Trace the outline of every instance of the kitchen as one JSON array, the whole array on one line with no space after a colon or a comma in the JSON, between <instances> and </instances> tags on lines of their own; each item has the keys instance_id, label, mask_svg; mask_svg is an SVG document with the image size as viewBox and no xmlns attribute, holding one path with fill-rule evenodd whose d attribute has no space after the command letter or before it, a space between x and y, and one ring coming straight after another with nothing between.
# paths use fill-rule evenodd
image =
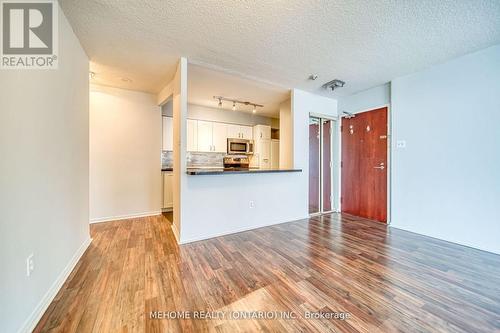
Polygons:
<instances>
[{"instance_id":1,"label":"kitchen","mask_svg":"<svg viewBox=\"0 0 500 333\"><path fill-rule=\"evenodd\" d=\"M280 172L280 139L280 104L290 98L288 91L273 92L268 89L256 88L254 81L250 85L240 79L212 71L201 67L191 66L190 71L186 126L186 171L188 175L215 175L237 173ZM163 212L173 211L173 123L173 101L170 97L162 107L162 150L161 154L163 186ZM209 80L214 84L207 84Z\"/></svg>"}]
</instances>

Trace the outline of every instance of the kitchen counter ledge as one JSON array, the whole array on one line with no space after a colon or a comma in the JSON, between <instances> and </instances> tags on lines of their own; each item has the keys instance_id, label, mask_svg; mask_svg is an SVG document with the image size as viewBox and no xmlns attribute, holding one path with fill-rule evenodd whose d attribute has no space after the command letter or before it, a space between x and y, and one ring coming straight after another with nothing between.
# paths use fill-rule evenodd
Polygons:
<instances>
[{"instance_id":1,"label":"kitchen counter ledge","mask_svg":"<svg viewBox=\"0 0 500 333\"><path fill-rule=\"evenodd\" d=\"M225 169L221 168L217 169L205 169L202 168L198 169L188 169L187 172L188 175L215 175L238 174L244 174L265 173L274 173L297 172L302 172L302 169Z\"/></svg>"}]
</instances>

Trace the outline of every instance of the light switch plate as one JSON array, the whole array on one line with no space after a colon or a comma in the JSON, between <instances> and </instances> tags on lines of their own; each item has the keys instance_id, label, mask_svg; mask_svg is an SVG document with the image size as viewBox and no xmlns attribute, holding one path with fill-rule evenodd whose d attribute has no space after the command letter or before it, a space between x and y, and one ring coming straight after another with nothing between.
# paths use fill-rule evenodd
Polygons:
<instances>
[{"instance_id":1,"label":"light switch plate","mask_svg":"<svg viewBox=\"0 0 500 333\"><path fill-rule=\"evenodd\" d=\"M28 278L34 270L34 256L35 255L31 254L27 257L26 262L26 272Z\"/></svg>"}]
</instances>

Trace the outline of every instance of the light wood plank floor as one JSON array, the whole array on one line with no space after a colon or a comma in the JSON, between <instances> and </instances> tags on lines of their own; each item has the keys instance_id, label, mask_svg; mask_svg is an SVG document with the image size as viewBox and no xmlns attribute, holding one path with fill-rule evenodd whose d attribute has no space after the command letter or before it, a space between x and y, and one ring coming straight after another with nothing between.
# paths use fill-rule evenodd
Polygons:
<instances>
[{"instance_id":1,"label":"light wood plank floor","mask_svg":"<svg viewBox=\"0 0 500 333\"><path fill-rule=\"evenodd\" d=\"M168 222L163 216L95 224L91 226L92 243L38 324L35 332L319 332L500 332L500 256L390 228L382 224L344 215L332 214L326 216L272 226L180 246L176 244ZM150 319L150 311L202 311L219 311L219 317L208 320L193 319ZM282 311L291 318L228 320L229 315L261 313L269 316L275 312L254 312L250 311ZM349 313L349 318L305 318L306 314L333 315L340 312Z\"/></svg>"}]
</instances>

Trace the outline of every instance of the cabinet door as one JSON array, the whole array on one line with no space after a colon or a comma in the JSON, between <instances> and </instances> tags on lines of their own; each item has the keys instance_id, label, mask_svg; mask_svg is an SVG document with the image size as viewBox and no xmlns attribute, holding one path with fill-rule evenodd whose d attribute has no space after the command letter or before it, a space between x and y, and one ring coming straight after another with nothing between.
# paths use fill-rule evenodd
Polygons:
<instances>
[{"instance_id":1,"label":"cabinet door","mask_svg":"<svg viewBox=\"0 0 500 333\"><path fill-rule=\"evenodd\" d=\"M243 139L252 140L253 138L253 128L249 126L241 126L240 129L241 135Z\"/></svg>"},{"instance_id":2,"label":"cabinet door","mask_svg":"<svg viewBox=\"0 0 500 333\"><path fill-rule=\"evenodd\" d=\"M164 172L163 175L163 208L172 208L173 206L173 173L171 172Z\"/></svg>"},{"instance_id":3,"label":"cabinet door","mask_svg":"<svg viewBox=\"0 0 500 333\"><path fill-rule=\"evenodd\" d=\"M198 143L197 147L197 151L202 152L209 152L213 151L212 135L213 129L212 122L202 121L198 120L197 123L197 143Z\"/></svg>"},{"instance_id":4,"label":"cabinet door","mask_svg":"<svg viewBox=\"0 0 500 333\"><path fill-rule=\"evenodd\" d=\"M271 127L269 126L262 126L262 138L268 140L272 139L271 138Z\"/></svg>"},{"instance_id":5,"label":"cabinet door","mask_svg":"<svg viewBox=\"0 0 500 333\"><path fill-rule=\"evenodd\" d=\"M259 140L260 149L259 150L260 168L265 169L270 169L271 167L271 140L267 139L262 139L264 140Z\"/></svg>"},{"instance_id":6,"label":"cabinet door","mask_svg":"<svg viewBox=\"0 0 500 333\"><path fill-rule=\"evenodd\" d=\"M197 127L197 121L195 120L188 119L187 122L187 151L192 151L196 152L198 150Z\"/></svg>"},{"instance_id":7,"label":"cabinet door","mask_svg":"<svg viewBox=\"0 0 500 333\"><path fill-rule=\"evenodd\" d=\"M223 153L227 152L227 144L228 130L228 126L227 124L214 122L212 125L213 125L212 140L213 147L213 151L218 152L223 152Z\"/></svg>"},{"instance_id":8,"label":"cabinet door","mask_svg":"<svg viewBox=\"0 0 500 333\"><path fill-rule=\"evenodd\" d=\"M241 134L240 127L242 126L236 125L228 125L227 130L227 134L228 138L241 138Z\"/></svg>"},{"instance_id":9,"label":"cabinet door","mask_svg":"<svg viewBox=\"0 0 500 333\"><path fill-rule=\"evenodd\" d=\"M253 139L255 140L264 139L271 139L271 127L266 125L256 125L254 128L254 135Z\"/></svg>"},{"instance_id":10,"label":"cabinet door","mask_svg":"<svg viewBox=\"0 0 500 333\"><path fill-rule=\"evenodd\" d=\"M173 119L170 117L162 117L162 150L167 151L172 151L173 149Z\"/></svg>"},{"instance_id":11,"label":"cabinet door","mask_svg":"<svg viewBox=\"0 0 500 333\"><path fill-rule=\"evenodd\" d=\"M274 169L279 169L279 140L271 140L271 168Z\"/></svg>"}]
</instances>

